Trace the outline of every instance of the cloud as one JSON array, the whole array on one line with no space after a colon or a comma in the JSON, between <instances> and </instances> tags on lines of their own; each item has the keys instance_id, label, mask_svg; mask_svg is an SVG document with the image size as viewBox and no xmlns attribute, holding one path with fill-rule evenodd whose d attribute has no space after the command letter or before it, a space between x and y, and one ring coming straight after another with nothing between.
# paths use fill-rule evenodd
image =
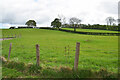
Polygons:
<instances>
[{"instance_id":1,"label":"cloud","mask_svg":"<svg viewBox=\"0 0 120 80\"><path fill-rule=\"evenodd\" d=\"M101 2L101 6L102 6L100 9L109 14L116 14L117 16L118 12L118 0L114 1L115 0L109 0L111 1L107 1Z\"/></svg>"},{"instance_id":2,"label":"cloud","mask_svg":"<svg viewBox=\"0 0 120 80\"><path fill-rule=\"evenodd\" d=\"M119 0L118 7L118 20L119 18L118 23L119 25L120 23L120 2Z\"/></svg>"},{"instance_id":3,"label":"cloud","mask_svg":"<svg viewBox=\"0 0 120 80\"><path fill-rule=\"evenodd\" d=\"M45 13L49 13L44 9L44 5L41 3L40 5L33 0L4 0L2 5L3 11L4 12L0 13L1 16L2 14L2 23L13 23L20 24L24 24L26 20L27 21L29 19L33 19L37 20L41 19L40 23L41 22L44 22L41 20L44 20L44 18L47 18L45 17L49 15ZM17 1L19 2L16 2Z\"/></svg>"},{"instance_id":4,"label":"cloud","mask_svg":"<svg viewBox=\"0 0 120 80\"><path fill-rule=\"evenodd\" d=\"M109 16L111 16L117 18L117 11L118 0L84 0L50 0L2 0L0 4L0 23L7 24L17 24L24 25L27 20L32 19L36 21L38 25L43 26L50 26L51 21L53 21L55 17L58 17L58 14L63 14L68 20L71 17L77 17L81 19L82 19L82 23L92 23L90 24L99 23L105 23L105 18Z\"/></svg>"}]
</instances>

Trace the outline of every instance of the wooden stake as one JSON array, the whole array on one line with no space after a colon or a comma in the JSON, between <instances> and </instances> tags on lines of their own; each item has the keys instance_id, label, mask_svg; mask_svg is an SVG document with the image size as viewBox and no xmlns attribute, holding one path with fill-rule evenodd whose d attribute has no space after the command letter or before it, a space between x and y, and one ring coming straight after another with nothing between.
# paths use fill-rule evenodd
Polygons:
<instances>
[{"instance_id":1,"label":"wooden stake","mask_svg":"<svg viewBox=\"0 0 120 80\"><path fill-rule=\"evenodd\" d=\"M39 54L39 45L37 43L36 48L36 61L37 59L36 63L38 67L40 64L39 59L40 61L39 57L40 59Z\"/></svg>"},{"instance_id":2,"label":"wooden stake","mask_svg":"<svg viewBox=\"0 0 120 80\"><path fill-rule=\"evenodd\" d=\"M65 48L65 57L66 55L66 46Z\"/></svg>"},{"instance_id":3,"label":"wooden stake","mask_svg":"<svg viewBox=\"0 0 120 80\"><path fill-rule=\"evenodd\" d=\"M4 39L4 33L3 35L3 41Z\"/></svg>"},{"instance_id":4,"label":"wooden stake","mask_svg":"<svg viewBox=\"0 0 120 80\"><path fill-rule=\"evenodd\" d=\"M75 72L78 68L79 56L80 47L80 43L78 41L76 44L76 51L74 64L74 70Z\"/></svg>"},{"instance_id":5,"label":"wooden stake","mask_svg":"<svg viewBox=\"0 0 120 80\"><path fill-rule=\"evenodd\" d=\"M65 52L66 64L67 62L67 51L65 46Z\"/></svg>"},{"instance_id":6,"label":"wooden stake","mask_svg":"<svg viewBox=\"0 0 120 80\"><path fill-rule=\"evenodd\" d=\"M70 59L69 52L69 44L68 46L68 63L70 63Z\"/></svg>"},{"instance_id":7,"label":"wooden stake","mask_svg":"<svg viewBox=\"0 0 120 80\"><path fill-rule=\"evenodd\" d=\"M15 33L15 37L16 39L16 35Z\"/></svg>"},{"instance_id":8,"label":"wooden stake","mask_svg":"<svg viewBox=\"0 0 120 80\"><path fill-rule=\"evenodd\" d=\"M8 61L10 58L11 50L12 44L11 42L10 45L9 50Z\"/></svg>"}]
</instances>

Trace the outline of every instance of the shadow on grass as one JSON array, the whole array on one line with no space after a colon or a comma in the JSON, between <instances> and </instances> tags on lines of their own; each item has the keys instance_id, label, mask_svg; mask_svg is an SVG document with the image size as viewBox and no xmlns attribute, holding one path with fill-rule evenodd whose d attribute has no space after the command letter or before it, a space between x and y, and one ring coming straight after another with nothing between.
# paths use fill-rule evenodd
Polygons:
<instances>
[{"instance_id":1,"label":"shadow on grass","mask_svg":"<svg viewBox=\"0 0 120 80\"><path fill-rule=\"evenodd\" d=\"M8 62L3 62L2 67L5 67L10 69L14 69L18 71L23 73L23 74L27 75L27 78L33 78L31 77L42 78L108 78L106 79L111 78L117 78L117 74L112 72L109 72L105 69L100 69L99 71L93 72L92 70L78 69L79 70L75 72L74 70L69 67L65 66L55 67L48 67L44 68L46 67L41 67L41 65L39 66L34 65L36 64L26 64L21 62L7 61Z\"/></svg>"}]
</instances>

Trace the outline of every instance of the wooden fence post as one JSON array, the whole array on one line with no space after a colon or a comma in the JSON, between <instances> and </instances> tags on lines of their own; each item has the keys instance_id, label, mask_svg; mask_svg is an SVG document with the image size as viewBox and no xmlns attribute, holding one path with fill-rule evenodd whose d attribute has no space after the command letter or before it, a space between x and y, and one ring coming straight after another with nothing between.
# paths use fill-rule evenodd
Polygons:
<instances>
[{"instance_id":1,"label":"wooden fence post","mask_svg":"<svg viewBox=\"0 0 120 80\"><path fill-rule=\"evenodd\" d=\"M65 57L66 55L66 46L65 48Z\"/></svg>"},{"instance_id":2,"label":"wooden fence post","mask_svg":"<svg viewBox=\"0 0 120 80\"><path fill-rule=\"evenodd\" d=\"M76 51L74 64L74 70L75 72L78 68L79 56L80 47L80 43L78 41L76 44Z\"/></svg>"},{"instance_id":3,"label":"wooden fence post","mask_svg":"<svg viewBox=\"0 0 120 80\"><path fill-rule=\"evenodd\" d=\"M68 46L68 63L70 63L70 59L69 52L69 44Z\"/></svg>"},{"instance_id":4,"label":"wooden fence post","mask_svg":"<svg viewBox=\"0 0 120 80\"><path fill-rule=\"evenodd\" d=\"M65 52L66 64L67 62L67 54L66 45L65 47Z\"/></svg>"},{"instance_id":5,"label":"wooden fence post","mask_svg":"<svg viewBox=\"0 0 120 80\"><path fill-rule=\"evenodd\" d=\"M10 45L9 50L8 61L10 58L11 50L12 44L11 42Z\"/></svg>"},{"instance_id":6,"label":"wooden fence post","mask_svg":"<svg viewBox=\"0 0 120 80\"><path fill-rule=\"evenodd\" d=\"M16 39L16 35L15 33L15 37Z\"/></svg>"},{"instance_id":7,"label":"wooden fence post","mask_svg":"<svg viewBox=\"0 0 120 80\"><path fill-rule=\"evenodd\" d=\"M39 46L40 45L36 44L36 61L37 59L36 63L38 67L40 64L39 59L40 61L39 57L40 59L39 54Z\"/></svg>"},{"instance_id":8,"label":"wooden fence post","mask_svg":"<svg viewBox=\"0 0 120 80\"><path fill-rule=\"evenodd\" d=\"M4 39L4 33L3 35L3 41Z\"/></svg>"}]
</instances>

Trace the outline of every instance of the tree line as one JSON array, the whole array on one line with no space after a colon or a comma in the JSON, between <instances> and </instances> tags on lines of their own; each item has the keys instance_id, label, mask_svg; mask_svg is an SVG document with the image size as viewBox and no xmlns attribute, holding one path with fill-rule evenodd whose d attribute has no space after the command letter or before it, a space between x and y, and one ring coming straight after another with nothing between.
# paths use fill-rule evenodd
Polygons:
<instances>
[{"instance_id":1,"label":"tree line","mask_svg":"<svg viewBox=\"0 0 120 80\"><path fill-rule=\"evenodd\" d=\"M118 21L119 22L120 20L118 20L120 19L116 20L112 17L107 17L105 20L107 24L108 25L93 24L95 25L85 24L81 24L82 20L78 18L74 17L72 17L69 19L69 23L66 23L66 18L62 15L58 15L59 18L55 18L51 23L51 25L52 27L57 29L64 28L74 28L74 33L76 30L76 28L89 29L93 29L108 30L116 30L116 31L120 30L120 24L117 25L119 26L116 26L114 22ZM35 20L29 20L24 24L28 26L26 27L36 27L36 23Z\"/></svg>"},{"instance_id":2,"label":"tree line","mask_svg":"<svg viewBox=\"0 0 120 80\"><path fill-rule=\"evenodd\" d=\"M107 22L107 25L93 24L94 25L87 24L89 25L84 24L81 24L82 20L78 18L74 17L73 17L69 19L69 23L67 24L65 20L65 17L63 16L59 16L59 18L55 18L55 20L51 22L51 27L52 25L54 29L55 28L59 29L60 27L65 28L74 28L74 32L76 32L76 28L89 29L93 29L106 30L112 30L119 31L120 29L120 24L117 25L119 26L115 25L114 21L115 22L120 20L118 19L116 20L112 17L108 17L104 20Z\"/></svg>"}]
</instances>

